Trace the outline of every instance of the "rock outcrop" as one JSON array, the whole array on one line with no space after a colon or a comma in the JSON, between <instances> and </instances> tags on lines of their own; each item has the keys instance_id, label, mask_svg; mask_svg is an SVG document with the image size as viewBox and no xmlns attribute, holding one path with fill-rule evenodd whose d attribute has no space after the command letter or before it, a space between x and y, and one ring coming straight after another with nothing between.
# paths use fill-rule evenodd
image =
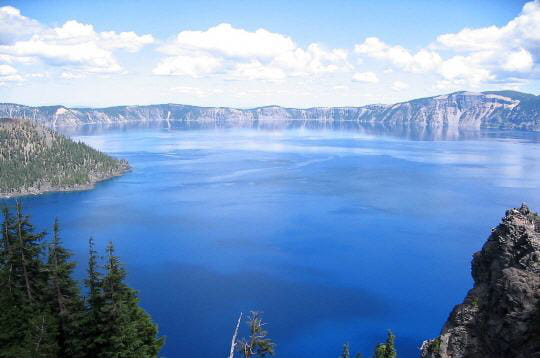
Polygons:
<instances>
[{"instance_id":1,"label":"rock outcrop","mask_svg":"<svg viewBox=\"0 0 540 358\"><path fill-rule=\"evenodd\" d=\"M424 342L421 349L421 356L425 358L435 358L488 357L493 358L504 357L529 358L540 357L540 216L530 211L525 204L518 209L508 210L501 223L495 228L480 252L475 253L472 262L472 274L474 281L474 286L468 293L463 303L454 308L439 337Z\"/></svg>"},{"instance_id":2,"label":"rock outcrop","mask_svg":"<svg viewBox=\"0 0 540 358\"><path fill-rule=\"evenodd\" d=\"M200 107L176 104L162 104L143 106L123 106L103 108L69 108L61 106L32 107L8 103L0 104L0 117L26 119L33 120L52 127L91 124L113 124L129 122L180 121L223 122L246 122L274 120L293 120L335 122L345 121L366 124L379 124L389 127L470 128L509 128L540 131L540 96L512 91L499 91L497 92L457 92L445 95L419 99L390 105L370 105L359 107L321 107L301 109L271 106L248 109L241 109L222 107Z\"/></svg>"}]
</instances>

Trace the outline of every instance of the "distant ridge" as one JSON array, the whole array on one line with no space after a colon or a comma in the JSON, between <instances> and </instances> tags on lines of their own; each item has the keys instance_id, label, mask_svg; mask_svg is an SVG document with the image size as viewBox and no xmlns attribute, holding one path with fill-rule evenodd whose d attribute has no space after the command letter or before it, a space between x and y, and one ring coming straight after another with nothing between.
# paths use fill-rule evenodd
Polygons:
<instances>
[{"instance_id":1,"label":"distant ridge","mask_svg":"<svg viewBox=\"0 0 540 358\"><path fill-rule=\"evenodd\" d=\"M178 104L169 104L118 106L102 108L70 108L62 106L49 106L33 107L9 103L0 103L0 117L26 119L36 121L51 127L62 126L73 126L89 124L110 124L132 122L177 121L236 122L272 120L292 120L332 122L347 121L370 124L382 124L389 127L398 126L446 127L515 129L540 131L540 96L514 91L498 91L470 92L462 91L448 94L422 98L390 105L375 104L358 107L316 107L303 109L268 106L246 109L223 107L202 107Z\"/></svg>"}]
</instances>

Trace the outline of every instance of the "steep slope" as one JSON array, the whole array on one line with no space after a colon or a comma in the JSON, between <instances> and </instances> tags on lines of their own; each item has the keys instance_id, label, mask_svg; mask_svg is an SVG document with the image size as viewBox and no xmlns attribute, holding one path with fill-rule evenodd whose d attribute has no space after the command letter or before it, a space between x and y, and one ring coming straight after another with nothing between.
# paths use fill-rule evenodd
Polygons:
<instances>
[{"instance_id":1,"label":"steep slope","mask_svg":"<svg viewBox=\"0 0 540 358\"><path fill-rule=\"evenodd\" d=\"M381 124L391 127L401 126L485 128L512 128L528 130L540 130L540 96L511 91L481 92L483 93L463 92L414 100L390 105L371 105L360 107L338 107L332 108L320 107L304 109L287 108L271 106L248 109L240 109L221 107L201 107L173 104L163 104L143 106L123 106L104 108L67 108L62 106L30 107L16 104L0 103L0 117L17 118L34 120L52 127L98 123L102 124L121 123L133 121L174 121L231 122L277 120L311 120L331 122L342 121L353 121L358 123Z\"/></svg>"},{"instance_id":2,"label":"steep slope","mask_svg":"<svg viewBox=\"0 0 540 358\"><path fill-rule=\"evenodd\" d=\"M540 357L540 216L530 211L527 206L523 205L518 209L508 210L501 223L494 230L480 252L475 253L472 263L472 275L474 279L474 286L468 293L463 303L454 308L439 337L423 342L421 356L425 358L498 357L508 357L525 358Z\"/></svg>"},{"instance_id":3,"label":"steep slope","mask_svg":"<svg viewBox=\"0 0 540 358\"><path fill-rule=\"evenodd\" d=\"M51 130L33 122L23 120L1 119L0 124L0 198L54 191L78 190L90 188L97 182L122 174L129 169L127 162L115 159L93 149L82 143L77 143Z\"/></svg>"}]
</instances>

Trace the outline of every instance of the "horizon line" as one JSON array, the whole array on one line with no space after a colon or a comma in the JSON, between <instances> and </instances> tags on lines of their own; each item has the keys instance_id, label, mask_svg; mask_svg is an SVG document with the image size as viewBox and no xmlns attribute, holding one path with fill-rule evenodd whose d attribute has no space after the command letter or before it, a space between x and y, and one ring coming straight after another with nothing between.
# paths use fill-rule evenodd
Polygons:
<instances>
[{"instance_id":1,"label":"horizon line","mask_svg":"<svg viewBox=\"0 0 540 358\"><path fill-rule=\"evenodd\" d=\"M40 105L30 105L12 102L0 102L0 105L16 105L34 108L45 107L62 107L68 109L105 109L119 107L141 107L150 106L173 105L202 108L217 108L243 110L249 110L273 107L288 109L293 109L304 110L322 108L360 108L370 106L390 106L398 104L405 103L417 100L428 99L437 97L462 93L480 94L502 92L511 92L538 97L540 94L537 94L508 89L498 90L474 91L462 90L446 93L442 93L431 96L414 98L409 100L400 101L391 103L370 103L363 105L324 106L300 107L296 107L284 106L276 104L264 105L249 107L219 106L207 106L168 102L168 103L135 104L123 104L107 106L89 106L85 105L77 106L67 106L62 104Z\"/></svg>"}]
</instances>

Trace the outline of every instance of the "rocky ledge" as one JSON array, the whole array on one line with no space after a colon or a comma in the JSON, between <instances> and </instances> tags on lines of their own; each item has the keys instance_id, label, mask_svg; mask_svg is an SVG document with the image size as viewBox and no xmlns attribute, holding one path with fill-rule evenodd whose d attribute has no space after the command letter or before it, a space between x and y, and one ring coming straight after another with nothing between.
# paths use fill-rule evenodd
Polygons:
<instances>
[{"instance_id":1,"label":"rocky ledge","mask_svg":"<svg viewBox=\"0 0 540 358\"><path fill-rule=\"evenodd\" d=\"M508 210L501 223L493 231L481 250L473 255L472 274L474 281L474 286L468 293L463 303L456 306L445 324L439 337L424 342L421 348L421 356L427 358L492 357L506 357L527 358L540 357L540 217L531 211L525 204L518 209Z\"/></svg>"}]
</instances>

